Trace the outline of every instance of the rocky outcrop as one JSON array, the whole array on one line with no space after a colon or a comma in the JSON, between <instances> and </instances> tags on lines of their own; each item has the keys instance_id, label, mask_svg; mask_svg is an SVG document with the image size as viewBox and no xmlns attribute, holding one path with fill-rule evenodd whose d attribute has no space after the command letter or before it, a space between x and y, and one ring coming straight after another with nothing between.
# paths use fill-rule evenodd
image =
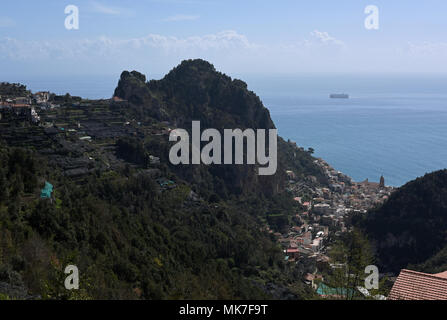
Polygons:
<instances>
[{"instance_id":1,"label":"rocky outcrop","mask_svg":"<svg viewBox=\"0 0 447 320\"><path fill-rule=\"evenodd\" d=\"M200 121L201 129L214 128L220 130L223 134L223 129L271 129L275 128L269 112L255 93L247 89L247 84L241 80L231 78L217 71L211 63L199 59L184 61L168 73L163 79L146 82L146 77L135 71L123 71L114 95L130 102L130 108L135 108L138 117L154 117L158 120L166 120L174 126L191 131L191 124L194 119ZM246 165L230 166L219 165L205 166L178 166L172 169L180 176L190 182L197 182L214 180L212 186L216 188L215 192L222 196L228 193L233 194L238 194L250 192L261 192L267 195L275 194L281 190L286 180L285 170L295 170L299 177L311 175L322 177L322 172L313 162L312 156L279 138L278 145L278 168L276 174L272 176L259 176L253 166ZM209 188L209 184L202 184L205 189ZM164 153L169 154L167 148Z\"/></svg>"}]
</instances>

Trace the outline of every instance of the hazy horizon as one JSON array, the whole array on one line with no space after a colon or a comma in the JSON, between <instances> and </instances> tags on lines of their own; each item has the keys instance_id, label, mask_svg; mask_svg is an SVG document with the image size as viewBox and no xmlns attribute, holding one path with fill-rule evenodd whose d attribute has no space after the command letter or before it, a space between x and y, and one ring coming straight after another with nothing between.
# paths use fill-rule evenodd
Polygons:
<instances>
[{"instance_id":1,"label":"hazy horizon","mask_svg":"<svg viewBox=\"0 0 447 320\"><path fill-rule=\"evenodd\" d=\"M249 89L261 97L273 94L278 95L287 95L291 92L300 92L304 95L308 90L310 95L315 95L319 87L320 93L327 94L335 92L345 92L354 95L367 92L381 93L399 93L399 87L406 95L412 87L414 92L421 93L427 92L434 93L440 92L447 78L447 74L435 73L369 73L311 73L307 72L290 74L270 73L258 73L232 74L216 68L219 71L235 79L240 79L247 83ZM0 75L0 82L20 83L25 85L34 92L39 91L50 91L57 94L63 94L68 93L90 99L110 98L119 81L121 72L114 74L74 75L62 75L58 76L50 75ZM164 74L145 74L148 81L153 79L158 80L164 77L169 71ZM431 82L431 86L427 86L427 81ZM418 91L422 87L424 92Z\"/></svg>"},{"instance_id":2,"label":"hazy horizon","mask_svg":"<svg viewBox=\"0 0 447 320\"><path fill-rule=\"evenodd\" d=\"M123 70L138 70L151 78L151 74L163 75L184 59L200 58L210 61L219 70L228 74L278 73L282 74L331 72L336 73L447 73L447 41L445 33L447 22L443 13L447 12L447 2L438 0L411 3L403 0L390 1L378 0L373 2L353 0L331 2L320 0L310 2L284 1L280 4L269 1L243 2L231 1L195 1L187 0L165 1L112 1L80 0L75 3L79 11L79 29L68 30L64 24L68 15L64 11L68 4L57 1L41 3L18 0L12 3L3 3L0 17L0 76L23 75L46 75L50 76L119 74ZM364 24L369 15L364 9L373 4L378 9L378 29L367 29Z\"/></svg>"}]
</instances>

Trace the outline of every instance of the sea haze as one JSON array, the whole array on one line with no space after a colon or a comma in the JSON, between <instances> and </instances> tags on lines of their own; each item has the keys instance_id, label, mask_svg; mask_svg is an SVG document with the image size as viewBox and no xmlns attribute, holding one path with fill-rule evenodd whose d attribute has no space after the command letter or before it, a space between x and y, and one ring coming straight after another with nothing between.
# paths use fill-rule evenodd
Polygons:
<instances>
[{"instance_id":1,"label":"sea haze","mask_svg":"<svg viewBox=\"0 0 447 320\"><path fill-rule=\"evenodd\" d=\"M296 142L306 148L311 147L315 149L315 156L323 158L335 168L349 175L356 181L361 181L367 178L371 181L378 181L383 174L387 185L399 186L426 173L447 167L447 75L372 75L366 76L339 74L304 74L302 75L267 75L263 76L243 75L236 76L248 82L248 87L258 95L269 110L281 136ZM47 90L60 94L68 93L92 99L111 97L120 75L109 76L63 77L17 77L0 80L26 84L32 91ZM350 99L329 99L330 93L349 93Z\"/></svg>"},{"instance_id":2,"label":"sea haze","mask_svg":"<svg viewBox=\"0 0 447 320\"><path fill-rule=\"evenodd\" d=\"M315 155L324 159L337 169L349 175L356 181L361 181L367 178L371 181L379 181L380 175L384 176L387 185L399 186L428 172L445 168L447 159L447 75L373 75L369 76L349 75L322 75L255 77L248 81L250 89L256 92L268 108L281 136L294 141L306 148L311 147L315 149ZM329 93L350 93L350 99L329 99Z\"/></svg>"}]
</instances>

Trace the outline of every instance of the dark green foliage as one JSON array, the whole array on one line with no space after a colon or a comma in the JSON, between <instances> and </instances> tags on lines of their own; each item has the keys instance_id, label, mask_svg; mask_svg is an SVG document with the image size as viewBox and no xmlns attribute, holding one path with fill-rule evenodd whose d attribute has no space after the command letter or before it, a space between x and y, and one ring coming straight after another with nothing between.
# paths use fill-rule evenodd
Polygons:
<instances>
[{"instance_id":1,"label":"dark green foliage","mask_svg":"<svg viewBox=\"0 0 447 320\"><path fill-rule=\"evenodd\" d=\"M116 89L114 95L135 104L142 104L148 99L150 99L150 95L148 90L146 86L146 80L145 76L140 73L136 71L130 72L126 71L121 74L120 80Z\"/></svg>"},{"instance_id":2,"label":"dark green foliage","mask_svg":"<svg viewBox=\"0 0 447 320\"><path fill-rule=\"evenodd\" d=\"M364 281L366 277L365 270L366 267L373 264L374 260L372 250L369 242L359 230L354 230L342 235L330 248L329 255L333 264L338 264L338 267L328 269L324 277L324 284L334 289L333 294L340 299L353 300L363 297L357 290L357 286L364 286Z\"/></svg>"},{"instance_id":3,"label":"dark green foliage","mask_svg":"<svg viewBox=\"0 0 447 320\"><path fill-rule=\"evenodd\" d=\"M45 298L185 299L253 299L295 297L309 294L299 280L307 267L302 265L292 268L284 264L282 250L264 229L266 221L279 228L285 228L297 208L290 194L284 192L286 170L295 170L298 180L313 175L321 180L323 176L309 153L279 139L278 144L279 168L274 176L259 177L255 166L221 166L217 165L173 166L168 161L170 144L166 136L138 132L109 142L116 147L116 154L123 164L117 168L91 171L82 181L72 180L63 175L61 168L46 165L47 157L30 151L1 146L0 161L0 192L0 264L5 266L4 278L18 278L33 293ZM192 120L201 120L203 128L275 128L268 111L255 94L247 90L247 85L215 71L213 66L202 60L184 61L161 80L147 83L144 75L135 71L122 73L115 95L126 100L102 107L120 113L123 117L151 125L151 131L165 128L164 119L172 126L190 128ZM63 289L64 269L67 264L77 264L81 273L81 291L74 293ZM54 185L54 197L52 201L38 198L46 179ZM148 155L161 157L155 177L148 173ZM52 98L63 104L78 102L77 98L67 95ZM158 179L173 180L172 188L163 188ZM69 153L58 146L55 150L59 156L68 157ZM295 296L283 288L289 285ZM275 215L283 218L273 221Z\"/></svg>"},{"instance_id":4,"label":"dark green foliage","mask_svg":"<svg viewBox=\"0 0 447 320\"><path fill-rule=\"evenodd\" d=\"M270 261L272 252L276 253L275 264L280 261L280 254L275 245L258 230L258 224L253 217L230 204L213 207L204 203L198 206L188 207L184 204L189 192L187 186L180 186L173 190L160 193L152 180L141 175L124 180L122 175L105 175L97 177L92 176L87 184L80 187L67 182L54 186L63 200L59 210L50 201L42 200L22 204L20 208L15 208L11 198L1 202L2 206L7 205L9 210L2 209L0 218L1 249L0 260L8 272L18 272L18 280L22 279L31 292L49 298L63 298L67 294L59 283L65 263L73 263L80 266L83 288L87 297L106 298L260 298L268 296L252 286L246 277L258 274L251 271L253 266L260 266L260 271L274 267ZM8 177L19 176L28 187L28 179L23 177L24 167L33 160L30 154L24 153L25 160L7 170ZM16 150L9 150L6 160L15 159ZM9 278L4 271L3 278Z\"/></svg>"},{"instance_id":5,"label":"dark green foliage","mask_svg":"<svg viewBox=\"0 0 447 320\"><path fill-rule=\"evenodd\" d=\"M27 90L26 86L18 83L9 83L4 82L0 83L0 96L3 97L21 97L28 96L30 92L30 91Z\"/></svg>"},{"instance_id":6,"label":"dark green foliage","mask_svg":"<svg viewBox=\"0 0 447 320\"><path fill-rule=\"evenodd\" d=\"M446 266L445 249L447 242L447 170L443 170L428 174L411 182L398 189L382 207L373 210L363 219L355 222L362 227L376 246L376 250L382 272L392 272L396 273L410 264L420 264L429 259L426 264L421 265L420 269L430 271L442 265Z\"/></svg>"},{"instance_id":7,"label":"dark green foliage","mask_svg":"<svg viewBox=\"0 0 447 320\"><path fill-rule=\"evenodd\" d=\"M53 94L50 96L50 100L55 103L65 105L63 104L67 104L80 103L82 99L81 97L72 96L68 93L64 94L66 95L57 95Z\"/></svg>"},{"instance_id":8,"label":"dark green foliage","mask_svg":"<svg viewBox=\"0 0 447 320\"><path fill-rule=\"evenodd\" d=\"M137 139L133 138L124 138L118 140L116 144L117 146L117 156L122 158L129 162L145 166L148 164L149 154L145 150L143 143Z\"/></svg>"},{"instance_id":9,"label":"dark green foliage","mask_svg":"<svg viewBox=\"0 0 447 320\"><path fill-rule=\"evenodd\" d=\"M273 275L283 268L281 251L269 237L261 231L257 218L276 207L286 211L288 206L284 199L241 198L237 201L221 202L216 198L213 205L202 202L192 206L188 204L189 187L181 184L174 189L161 192L154 180L144 175L134 175L132 170L126 175L125 171L90 176L84 185L76 185L62 177L56 168L52 168L49 177L44 159L22 149L15 149L2 146L1 167L2 184L6 185L0 203L0 262L4 269L1 281L24 285L31 294L47 298L106 298L125 299L144 298L148 299L189 298L197 299L262 298L270 297L270 293L258 283L284 281ZM63 289L63 269L68 264L77 264L81 273L81 292L74 294ZM38 195L44 183L43 175L54 184L56 196L61 200L60 208L48 200L40 200ZM34 200L24 201L21 197L27 189ZM130 138L128 144L137 143ZM297 291L304 293L298 284Z\"/></svg>"},{"instance_id":10,"label":"dark green foliage","mask_svg":"<svg viewBox=\"0 0 447 320\"><path fill-rule=\"evenodd\" d=\"M247 84L240 80L234 79L216 71L213 65L203 60L198 59L184 61L178 66L172 70L162 79L158 81L153 80L147 83L145 77L136 71L131 72L123 71L114 95L132 102L123 112L128 112L142 120L155 119L169 121L172 126L190 131L192 120L200 120L202 130L213 128L220 130L223 136L223 129L270 129L275 128L267 108L265 108L257 95L251 91L247 90ZM313 163L314 159L310 154L278 137L278 168L276 174L268 177L258 176L256 167L245 165L232 166L224 165L202 166L177 166L171 168L175 173L188 182L196 184L201 191L210 190L206 198L213 197L226 198L231 194L262 193L268 195L275 194L284 188L285 170L294 170L300 179L310 175L314 176L321 182L325 182L324 173ZM167 157L171 144L157 142L158 153L168 163Z\"/></svg>"},{"instance_id":11,"label":"dark green foliage","mask_svg":"<svg viewBox=\"0 0 447 320\"><path fill-rule=\"evenodd\" d=\"M409 265L409 269L428 273L432 273L432 274L444 272L447 270L447 244L444 248L439 251L434 255L422 263L418 265Z\"/></svg>"}]
</instances>

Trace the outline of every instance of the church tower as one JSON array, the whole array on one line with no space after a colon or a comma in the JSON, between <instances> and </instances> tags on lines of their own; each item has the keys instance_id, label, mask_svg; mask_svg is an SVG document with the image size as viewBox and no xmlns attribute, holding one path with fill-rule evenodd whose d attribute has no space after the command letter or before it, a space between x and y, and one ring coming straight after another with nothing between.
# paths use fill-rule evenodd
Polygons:
<instances>
[{"instance_id":1,"label":"church tower","mask_svg":"<svg viewBox=\"0 0 447 320\"><path fill-rule=\"evenodd\" d=\"M379 186L382 188L386 187L385 186L385 181L383 175L380 177L380 181Z\"/></svg>"}]
</instances>

